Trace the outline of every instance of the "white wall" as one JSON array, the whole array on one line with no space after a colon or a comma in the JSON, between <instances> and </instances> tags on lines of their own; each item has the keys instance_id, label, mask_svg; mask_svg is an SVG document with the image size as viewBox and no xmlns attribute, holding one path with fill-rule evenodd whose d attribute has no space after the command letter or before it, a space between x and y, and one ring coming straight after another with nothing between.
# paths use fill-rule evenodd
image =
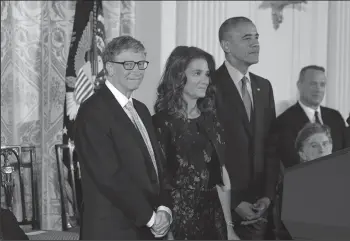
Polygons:
<instances>
[{"instance_id":1,"label":"white wall","mask_svg":"<svg viewBox=\"0 0 350 241\"><path fill-rule=\"evenodd\" d=\"M329 3L329 22L328 45L327 75L329 80L331 80L327 88L328 93L327 100L327 106L337 109L342 113L345 119L350 115L350 23L350 1L337 1Z\"/></svg>"},{"instance_id":2,"label":"white wall","mask_svg":"<svg viewBox=\"0 0 350 241\"><path fill-rule=\"evenodd\" d=\"M143 84L135 94L136 98L144 102L153 114L153 106L160 77L166 59L176 45L193 45L204 49L213 54L216 60L217 67L222 64L224 57L218 42L218 30L222 22L229 17L238 16L246 16L254 21L259 31L261 48L260 61L257 65L252 66L251 70L257 74L269 79L273 85L277 111L278 115L297 99L296 81L300 70L304 65L315 64L323 66L327 69L332 63L327 62L329 51L329 28L333 29L335 24L339 24L340 20L329 27L329 1L308 1L302 11L292 8L284 8L284 20L279 29L275 30L272 23L271 14L271 9L259 9L260 1L136 1L136 28L135 36L144 42L148 51L151 64L147 70ZM340 110L343 115L347 117L350 110L350 104L344 104L342 100L334 101L337 96L331 87L332 93L328 92L323 104L327 106L328 102L332 103L332 107ZM337 41L333 38L330 44L334 45ZM328 85L337 80L329 79Z\"/></svg>"},{"instance_id":3,"label":"white wall","mask_svg":"<svg viewBox=\"0 0 350 241\"><path fill-rule=\"evenodd\" d=\"M160 50L159 46L161 46L161 30L160 32L161 24L161 2L157 1L136 1L136 10L135 17L136 15L135 28L135 36L138 40L142 41L145 46L147 53L147 59L150 63L145 73L145 76L143 82L138 90L134 93L134 97L139 100L146 104L150 111L153 111L153 103L155 99L156 93L156 87L158 83L159 79L160 69Z\"/></svg>"},{"instance_id":4,"label":"white wall","mask_svg":"<svg viewBox=\"0 0 350 241\"><path fill-rule=\"evenodd\" d=\"M144 80L139 89L134 93L134 97L146 104L152 115L154 112L153 106L156 99L156 90L160 80L161 74L167 58L176 45L175 41L176 39L176 1L136 1L136 7L135 38L136 38L143 42L147 51L147 58L150 63L146 71Z\"/></svg>"}]
</instances>

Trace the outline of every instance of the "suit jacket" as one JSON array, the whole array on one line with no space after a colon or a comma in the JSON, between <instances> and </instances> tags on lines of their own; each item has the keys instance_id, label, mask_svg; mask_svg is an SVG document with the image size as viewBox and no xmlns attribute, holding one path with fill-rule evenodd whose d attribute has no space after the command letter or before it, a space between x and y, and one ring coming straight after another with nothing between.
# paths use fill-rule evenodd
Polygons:
<instances>
[{"instance_id":1,"label":"suit jacket","mask_svg":"<svg viewBox=\"0 0 350 241\"><path fill-rule=\"evenodd\" d=\"M171 209L170 194L162 187L162 170L159 164L162 160L162 154L155 135L150 114L146 106L137 100L132 101L148 132L153 148L157 162L159 177L159 182L149 153L141 135L106 85L102 85L98 91L81 105L75 124L75 144L78 159L81 165L83 198L84 206L82 216L81 239L153 239L150 229L146 226L157 207L163 205Z\"/></svg>"},{"instance_id":2,"label":"suit jacket","mask_svg":"<svg viewBox=\"0 0 350 241\"><path fill-rule=\"evenodd\" d=\"M346 142L345 147L350 147L350 114L349 117L347 119L348 127L346 129L345 140Z\"/></svg>"},{"instance_id":3,"label":"suit jacket","mask_svg":"<svg viewBox=\"0 0 350 241\"><path fill-rule=\"evenodd\" d=\"M10 210L4 209L1 208L0 215L0 240L4 239L5 240L29 240L29 238L28 237L20 227L15 216L14 215Z\"/></svg>"},{"instance_id":4,"label":"suit jacket","mask_svg":"<svg viewBox=\"0 0 350 241\"><path fill-rule=\"evenodd\" d=\"M273 131L277 137L275 141L277 146L278 157L277 158L281 160L285 168L288 168L300 163L300 159L295 148L295 141L298 133L304 126L309 120L306 114L298 102L290 107L277 118L273 126ZM345 123L340 113L333 109L321 106L321 116L323 123L329 126L331 130L331 134L333 141L333 152L343 149L345 146L345 138L344 134L345 130Z\"/></svg>"},{"instance_id":5,"label":"suit jacket","mask_svg":"<svg viewBox=\"0 0 350 241\"><path fill-rule=\"evenodd\" d=\"M272 123L276 117L274 100L272 87L269 81L257 75L250 73L254 107L250 122L249 122L243 102L237 89L227 70L226 66L223 64L214 74L212 78L217 91L216 96L216 105L218 117L224 128L224 135L227 144L226 165L227 170L230 176L232 191L232 210L242 201L254 202L261 197L268 197L272 200L275 193L275 189L278 177L279 165L273 158L267 158L268 150L268 140L270 128Z\"/></svg>"},{"instance_id":6,"label":"suit jacket","mask_svg":"<svg viewBox=\"0 0 350 241\"><path fill-rule=\"evenodd\" d=\"M346 129L345 134L345 140L346 144L345 142L345 147L350 147L350 127L349 125Z\"/></svg>"}]
</instances>

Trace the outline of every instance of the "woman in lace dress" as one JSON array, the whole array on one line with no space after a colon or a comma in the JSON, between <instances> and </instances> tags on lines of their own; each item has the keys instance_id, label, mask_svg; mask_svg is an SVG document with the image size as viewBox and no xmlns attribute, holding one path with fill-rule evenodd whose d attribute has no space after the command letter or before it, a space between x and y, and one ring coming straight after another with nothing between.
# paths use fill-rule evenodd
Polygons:
<instances>
[{"instance_id":1,"label":"woman in lace dress","mask_svg":"<svg viewBox=\"0 0 350 241\"><path fill-rule=\"evenodd\" d=\"M225 145L222 139L222 129L215 116L214 105L214 90L211 84L210 75L215 69L215 64L212 56L199 48L194 47L178 46L173 51L167 61L161 84L158 88L158 96L155 106L155 113L153 120L159 142L167 161L163 165L166 181L173 200L173 221L168 238L187 240L204 239L218 240L227 239L239 239L232 228L230 205L230 181L224 163L224 151Z\"/></svg>"}]
</instances>

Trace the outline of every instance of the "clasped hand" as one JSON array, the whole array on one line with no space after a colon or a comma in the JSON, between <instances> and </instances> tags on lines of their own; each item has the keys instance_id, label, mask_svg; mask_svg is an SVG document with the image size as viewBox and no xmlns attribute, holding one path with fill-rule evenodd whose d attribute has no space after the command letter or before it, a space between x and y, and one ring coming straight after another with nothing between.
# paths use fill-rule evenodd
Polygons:
<instances>
[{"instance_id":1,"label":"clasped hand","mask_svg":"<svg viewBox=\"0 0 350 241\"><path fill-rule=\"evenodd\" d=\"M253 204L246 202L241 202L235 210L241 217L244 220L240 223L243 225L249 225L255 223L259 221L267 222L267 221L263 216L262 218L263 213L267 210L270 204L270 200L267 198L262 198L257 201L257 202Z\"/></svg>"},{"instance_id":2,"label":"clasped hand","mask_svg":"<svg viewBox=\"0 0 350 241\"><path fill-rule=\"evenodd\" d=\"M165 236L168 232L170 228L171 221L171 217L170 214L165 211L161 210L158 210L155 217L155 221L152 227L151 228L151 232L154 234L155 238L160 238Z\"/></svg>"}]
</instances>

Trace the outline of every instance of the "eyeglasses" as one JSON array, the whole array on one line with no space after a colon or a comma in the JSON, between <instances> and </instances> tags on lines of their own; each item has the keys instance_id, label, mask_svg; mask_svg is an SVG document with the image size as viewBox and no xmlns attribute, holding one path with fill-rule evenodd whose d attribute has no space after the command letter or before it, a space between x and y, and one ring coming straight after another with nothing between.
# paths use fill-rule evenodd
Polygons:
<instances>
[{"instance_id":1,"label":"eyeglasses","mask_svg":"<svg viewBox=\"0 0 350 241\"><path fill-rule=\"evenodd\" d=\"M139 62L129 61L120 62L112 61L107 61L110 62L120 64L122 64L125 70L133 70L136 64L137 64L139 70L145 70L148 66L149 62L147 61L137 61Z\"/></svg>"}]
</instances>

